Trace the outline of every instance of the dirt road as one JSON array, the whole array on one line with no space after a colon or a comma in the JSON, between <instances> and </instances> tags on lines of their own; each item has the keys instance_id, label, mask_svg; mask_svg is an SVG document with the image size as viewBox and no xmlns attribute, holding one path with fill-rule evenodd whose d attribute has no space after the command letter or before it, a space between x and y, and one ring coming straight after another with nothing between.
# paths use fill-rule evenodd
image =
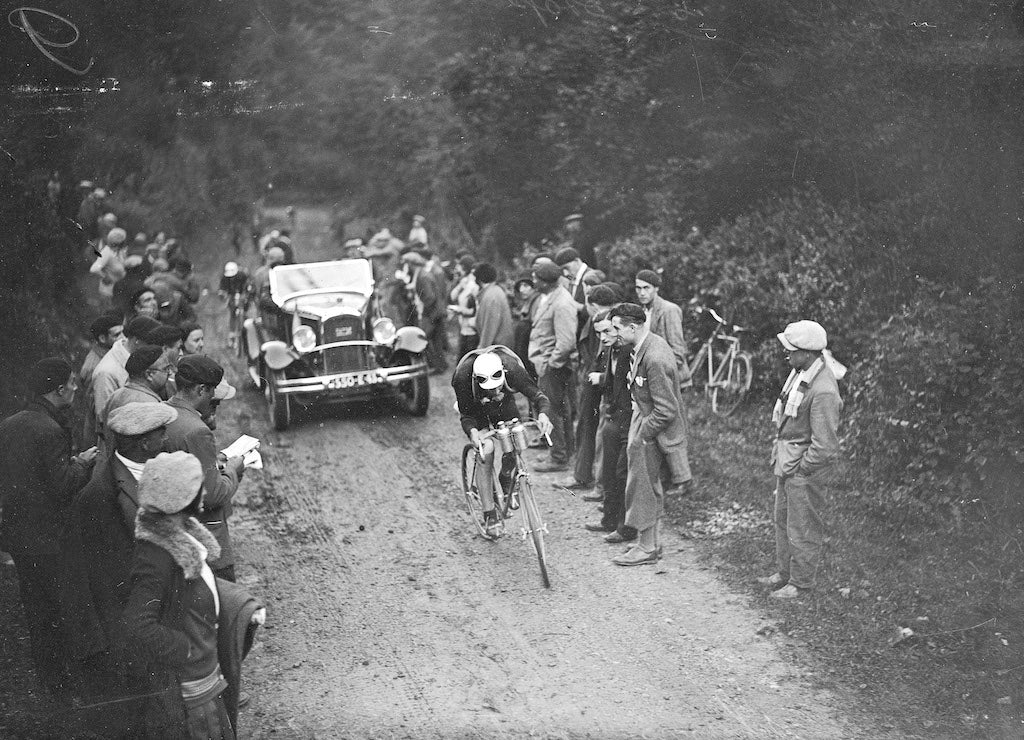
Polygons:
<instances>
[{"instance_id":1,"label":"dirt road","mask_svg":"<svg viewBox=\"0 0 1024 740\"><path fill-rule=\"evenodd\" d=\"M844 699L814 690L759 631L760 619L698 563L693 543L665 532L665 559L656 567L618 568L608 561L619 550L581 528L595 507L552 486L566 476L538 475L541 506L547 519L552 590L542 589L530 545L510 536L494 544L476 537L460 500L458 460L463 443L448 377L432 378L432 406L426 418L411 418L388 409L340 408L302 418L285 434L270 429L262 396L247 382L242 362L233 359L230 374L243 392L221 408L218 437L225 445L242 431L262 439L266 470L245 476L231 528L240 553L239 579L266 599L270 619L245 667L252 700L241 716L242 738L669 737L879 737L844 717ZM330 258L326 214L302 209L296 243L302 260ZM202 303L209 354L226 359L225 322L213 297Z\"/></svg>"}]
</instances>

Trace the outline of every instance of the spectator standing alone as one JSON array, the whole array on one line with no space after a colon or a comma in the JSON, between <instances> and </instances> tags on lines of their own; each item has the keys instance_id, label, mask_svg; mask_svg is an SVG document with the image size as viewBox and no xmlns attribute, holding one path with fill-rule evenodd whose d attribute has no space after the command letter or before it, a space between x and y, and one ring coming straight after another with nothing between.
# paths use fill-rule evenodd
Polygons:
<instances>
[{"instance_id":1,"label":"spectator standing alone","mask_svg":"<svg viewBox=\"0 0 1024 740\"><path fill-rule=\"evenodd\" d=\"M824 528L821 516L826 485L839 450L838 426L843 406L836 377L823 356L827 346L827 333L818 322L804 320L789 324L783 332L777 335L786 352L791 372L773 409L773 421L778 430L772 451L771 461L776 479L775 502L775 523L777 572L758 581L775 589L771 596L780 599L795 598L813 588L821 558Z\"/></svg>"},{"instance_id":2,"label":"spectator standing alone","mask_svg":"<svg viewBox=\"0 0 1024 740\"><path fill-rule=\"evenodd\" d=\"M477 296L479 289L473 270L474 263L472 257L464 256L456 264L454 270L456 282L449 295L450 302L447 309L457 317L459 329L459 337L458 358L460 359L479 345L479 336L477 328Z\"/></svg>"},{"instance_id":3,"label":"spectator standing alone","mask_svg":"<svg viewBox=\"0 0 1024 740\"><path fill-rule=\"evenodd\" d=\"M512 348L515 342L514 326L508 298L501 286L497 282L497 271L493 265L485 262L476 266L474 273L479 289L477 297L477 328L481 347L500 345Z\"/></svg>"}]
</instances>

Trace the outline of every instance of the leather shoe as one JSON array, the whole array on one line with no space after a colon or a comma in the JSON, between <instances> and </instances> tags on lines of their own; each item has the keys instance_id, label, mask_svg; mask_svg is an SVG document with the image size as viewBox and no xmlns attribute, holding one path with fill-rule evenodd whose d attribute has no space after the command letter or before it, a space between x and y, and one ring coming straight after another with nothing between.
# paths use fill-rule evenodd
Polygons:
<instances>
[{"instance_id":1,"label":"leather shoe","mask_svg":"<svg viewBox=\"0 0 1024 740\"><path fill-rule=\"evenodd\" d=\"M788 578L784 577L781 573L776 572L766 577L760 577L756 579L757 583L763 586L769 586L773 588L780 588L788 582Z\"/></svg>"},{"instance_id":2,"label":"leather shoe","mask_svg":"<svg viewBox=\"0 0 1024 740\"><path fill-rule=\"evenodd\" d=\"M593 488L594 484L581 482L574 478L562 485L565 488L571 490L589 490ZM584 497L585 501L586 497Z\"/></svg>"},{"instance_id":3,"label":"leather shoe","mask_svg":"<svg viewBox=\"0 0 1024 740\"><path fill-rule=\"evenodd\" d=\"M693 494L694 490L694 484L692 480L690 480L683 483L675 485L665 491L665 496L689 496Z\"/></svg>"},{"instance_id":4,"label":"leather shoe","mask_svg":"<svg viewBox=\"0 0 1024 740\"><path fill-rule=\"evenodd\" d=\"M605 535L604 538L605 542L611 544L617 544L625 542L629 542L635 540L635 537L628 539L616 530Z\"/></svg>"},{"instance_id":5,"label":"leather shoe","mask_svg":"<svg viewBox=\"0 0 1024 740\"><path fill-rule=\"evenodd\" d=\"M792 584L788 584L768 595L775 599L792 599L801 597L807 595L811 589L805 588L800 588Z\"/></svg>"},{"instance_id":6,"label":"leather shoe","mask_svg":"<svg viewBox=\"0 0 1024 740\"><path fill-rule=\"evenodd\" d=\"M647 552L638 545L633 547L628 552L611 559L614 564L622 566L632 566L656 563L658 559L658 550Z\"/></svg>"},{"instance_id":7,"label":"leather shoe","mask_svg":"<svg viewBox=\"0 0 1024 740\"><path fill-rule=\"evenodd\" d=\"M591 502L603 502L604 498L603 493L597 492L587 494L582 497L584 501Z\"/></svg>"},{"instance_id":8,"label":"leather shoe","mask_svg":"<svg viewBox=\"0 0 1024 740\"><path fill-rule=\"evenodd\" d=\"M606 527L600 522L587 522L582 526L588 531L595 532L608 533L614 531L614 529L610 529Z\"/></svg>"},{"instance_id":9,"label":"leather shoe","mask_svg":"<svg viewBox=\"0 0 1024 740\"><path fill-rule=\"evenodd\" d=\"M568 463L561 463L552 461L538 463L533 469L537 472L543 473L550 472L558 472L568 470Z\"/></svg>"}]
</instances>

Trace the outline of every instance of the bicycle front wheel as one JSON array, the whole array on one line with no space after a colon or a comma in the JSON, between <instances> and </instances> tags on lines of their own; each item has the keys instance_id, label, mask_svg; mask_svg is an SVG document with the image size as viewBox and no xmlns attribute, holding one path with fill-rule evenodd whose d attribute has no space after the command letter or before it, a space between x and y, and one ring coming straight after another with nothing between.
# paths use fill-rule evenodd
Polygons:
<instances>
[{"instance_id":1,"label":"bicycle front wheel","mask_svg":"<svg viewBox=\"0 0 1024 740\"><path fill-rule=\"evenodd\" d=\"M544 541L545 526L535 499L529 480L521 477L515 482L518 489L524 523L537 557L543 585L546 589L551 587L546 561L546 555Z\"/></svg>"},{"instance_id":2,"label":"bicycle front wheel","mask_svg":"<svg viewBox=\"0 0 1024 740\"><path fill-rule=\"evenodd\" d=\"M728 369L723 380L712 389L711 398L712 412L724 417L731 415L742 403L751 386L752 380L752 364L750 355L745 352L739 352L730 359Z\"/></svg>"},{"instance_id":3,"label":"bicycle front wheel","mask_svg":"<svg viewBox=\"0 0 1024 740\"><path fill-rule=\"evenodd\" d=\"M464 499L471 518L478 532L481 536L489 539L485 529L483 509L475 481L478 460L475 447L471 444L467 444L463 450L461 463L462 489Z\"/></svg>"}]
</instances>

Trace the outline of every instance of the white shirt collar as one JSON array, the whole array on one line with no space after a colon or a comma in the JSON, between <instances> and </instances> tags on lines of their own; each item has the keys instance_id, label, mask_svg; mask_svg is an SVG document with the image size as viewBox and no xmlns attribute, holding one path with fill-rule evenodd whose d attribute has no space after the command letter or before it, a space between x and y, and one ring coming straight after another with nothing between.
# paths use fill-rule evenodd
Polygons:
<instances>
[{"instance_id":1,"label":"white shirt collar","mask_svg":"<svg viewBox=\"0 0 1024 740\"><path fill-rule=\"evenodd\" d=\"M127 458L115 451L115 457L121 462L134 478L137 483L140 480L144 466L144 463L138 463Z\"/></svg>"}]
</instances>

